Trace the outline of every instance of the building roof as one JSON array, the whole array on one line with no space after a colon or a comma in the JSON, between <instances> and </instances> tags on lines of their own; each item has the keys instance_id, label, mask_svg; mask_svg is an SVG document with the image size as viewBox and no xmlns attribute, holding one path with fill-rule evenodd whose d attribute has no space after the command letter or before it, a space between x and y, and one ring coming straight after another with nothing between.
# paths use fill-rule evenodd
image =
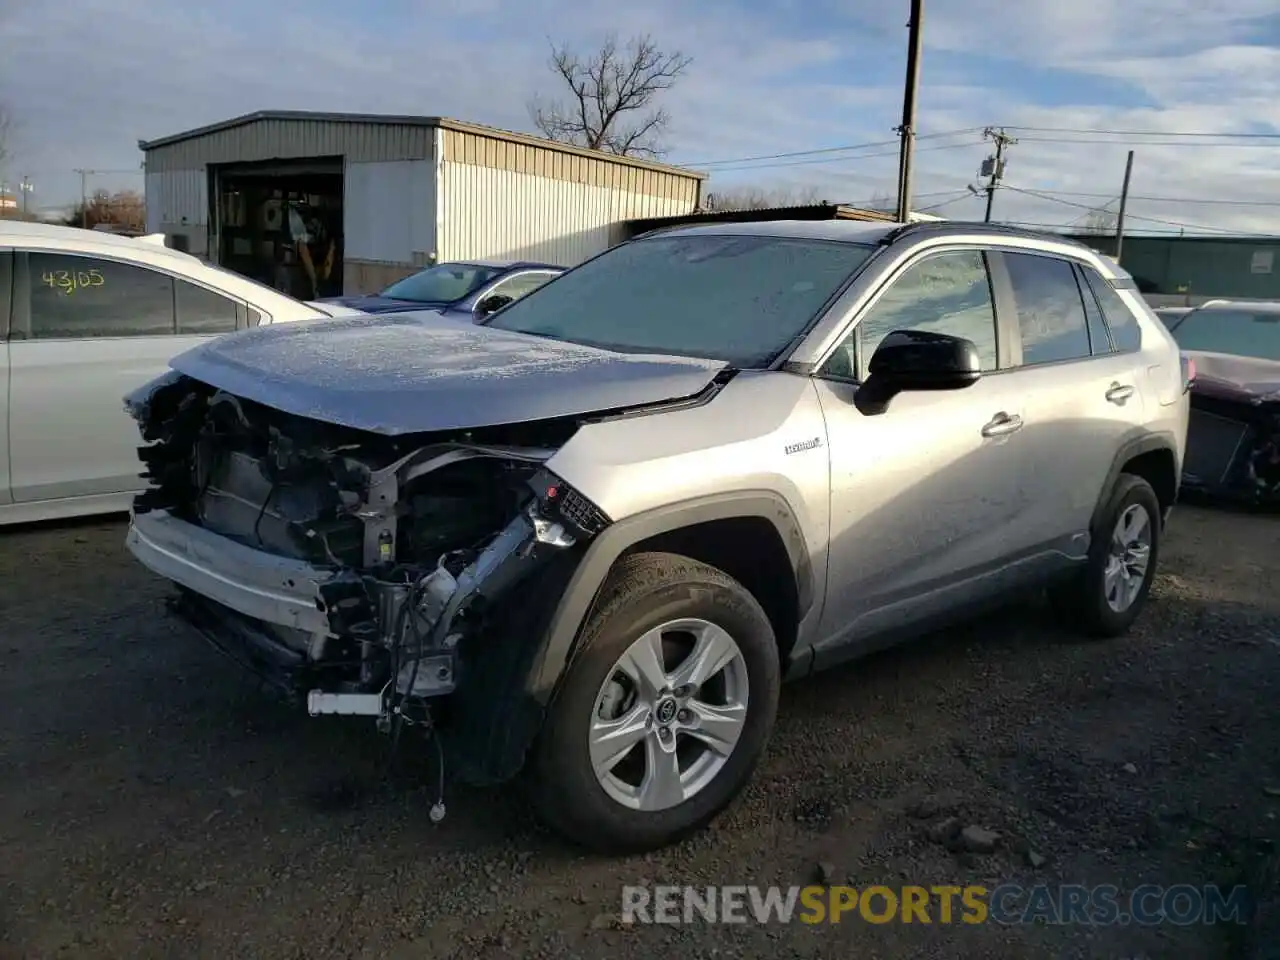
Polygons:
<instances>
[{"instance_id":1,"label":"building roof","mask_svg":"<svg viewBox=\"0 0 1280 960\"><path fill-rule=\"evenodd\" d=\"M666 164L594 150L530 135L439 116L423 116L266 110L258 111L149 141L138 140L138 146L144 153L217 132L262 121L280 121L344 123L371 125L408 126L446 129L631 166L682 177L705 180L710 174Z\"/></svg>"}]
</instances>

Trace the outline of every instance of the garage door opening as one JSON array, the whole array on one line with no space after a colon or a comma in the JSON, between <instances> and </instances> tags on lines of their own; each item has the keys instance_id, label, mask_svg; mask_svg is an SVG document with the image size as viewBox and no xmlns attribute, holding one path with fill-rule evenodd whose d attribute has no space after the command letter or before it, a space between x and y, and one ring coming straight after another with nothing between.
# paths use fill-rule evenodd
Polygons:
<instances>
[{"instance_id":1,"label":"garage door opening","mask_svg":"<svg viewBox=\"0 0 1280 960\"><path fill-rule=\"evenodd\" d=\"M223 165L210 168L210 196L215 200L210 227L210 250L216 251L217 264L303 300L342 295L343 159L339 157L301 161Z\"/></svg>"}]
</instances>

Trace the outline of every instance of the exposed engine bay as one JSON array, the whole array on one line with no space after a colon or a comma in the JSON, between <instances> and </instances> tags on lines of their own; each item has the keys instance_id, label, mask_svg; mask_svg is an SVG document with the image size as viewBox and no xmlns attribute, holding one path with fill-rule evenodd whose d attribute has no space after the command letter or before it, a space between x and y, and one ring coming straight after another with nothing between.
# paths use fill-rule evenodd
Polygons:
<instances>
[{"instance_id":1,"label":"exposed engine bay","mask_svg":"<svg viewBox=\"0 0 1280 960\"><path fill-rule=\"evenodd\" d=\"M287 414L175 374L128 401L146 444L138 449L151 487L136 498L129 547L140 560L180 586L173 610L222 650L292 697L306 697L309 712L369 715L386 731L401 722L433 723L426 707L451 699L469 672L491 668L505 656L492 637L523 622L531 630L551 591L535 586L553 565L571 571L581 547L610 522L601 511L543 466L578 426L568 421L526 423L448 435L382 436ZM223 563L243 562L243 569L219 573L197 536L215 535L239 547L215 545ZM163 523L189 532L181 547L162 541Z\"/></svg>"},{"instance_id":2,"label":"exposed engine bay","mask_svg":"<svg viewBox=\"0 0 1280 960\"><path fill-rule=\"evenodd\" d=\"M1197 361L1198 373L1192 390L1186 461L1182 481L1190 489L1261 505L1280 504L1280 391L1271 383L1256 384L1235 382L1217 374L1212 360L1202 355Z\"/></svg>"}]
</instances>

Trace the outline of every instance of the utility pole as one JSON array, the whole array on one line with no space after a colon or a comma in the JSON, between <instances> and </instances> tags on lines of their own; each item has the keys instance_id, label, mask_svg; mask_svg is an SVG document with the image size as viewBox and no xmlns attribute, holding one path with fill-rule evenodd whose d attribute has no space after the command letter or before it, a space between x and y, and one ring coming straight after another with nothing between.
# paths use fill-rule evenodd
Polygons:
<instances>
[{"instance_id":1,"label":"utility pole","mask_svg":"<svg viewBox=\"0 0 1280 960\"><path fill-rule=\"evenodd\" d=\"M912 194L912 170L915 121L922 41L923 0L911 0L909 28L909 41L903 105L902 122L898 130L900 137L900 154L897 211L897 221L903 223L908 222L911 210Z\"/></svg>"},{"instance_id":2,"label":"utility pole","mask_svg":"<svg viewBox=\"0 0 1280 960\"><path fill-rule=\"evenodd\" d=\"M1134 158L1134 150L1128 152L1117 219L1116 231L1115 256L1117 264L1119 264L1122 250L1125 215Z\"/></svg>"},{"instance_id":3,"label":"utility pole","mask_svg":"<svg viewBox=\"0 0 1280 960\"><path fill-rule=\"evenodd\" d=\"M78 168L74 171L80 175L81 185L81 198L82 202L81 217L81 224L83 228L88 229L87 218L88 211L87 204L87 176L94 171Z\"/></svg>"},{"instance_id":4,"label":"utility pole","mask_svg":"<svg viewBox=\"0 0 1280 960\"><path fill-rule=\"evenodd\" d=\"M984 138L991 139L996 143L995 156L986 158L979 174L988 178L986 187L987 201L984 222L991 222L995 191L999 182L1003 177L1005 161L1004 152L1006 147L1016 143L1016 139L1009 136L1003 128L995 129L989 127L984 130Z\"/></svg>"},{"instance_id":5,"label":"utility pole","mask_svg":"<svg viewBox=\"0 0 1280 960\"><path fill-rule=\"evenodd\" d=\"M20 184L20 189L22 193L22 213L25 219L28 211L28 196L33 191L34 187L28 176L24 175Z\"/></svg>"}]
</instances>

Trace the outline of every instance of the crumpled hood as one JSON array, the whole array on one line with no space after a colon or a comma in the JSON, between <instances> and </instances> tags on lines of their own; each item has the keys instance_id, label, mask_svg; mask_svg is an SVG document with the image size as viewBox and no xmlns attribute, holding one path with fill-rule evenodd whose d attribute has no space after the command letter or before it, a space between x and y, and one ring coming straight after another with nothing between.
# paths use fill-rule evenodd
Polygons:
<instances>
[{"instance_id":1,"label":"crumpled hood","mask_svg":"<svg viewBox=\"0 0 1280 960\"><path fill-rule=\"evenodd\" d=\"M1195 392L1230 399L1249 401L1261 401L1280 400L1280 362L1265 359L1226 354L1194 351L1183 351L1194 361L1196 368Z\"/></svg>"},{"instance_id":2,"label":"crumpled hood","mask_svg":"<svg viewBox=\"0 0 1280 960\"><path fill-rule=\"evenodd\" d=\"M625 354L480 326L443 317L389 315L369 318L338 319L320 324L285 324L264 326L210 340L170 360L170 366L179 373L236 395L286 412L357 429L389 435L460 429L554 418L680 399L699 393L726 366L723 362L670 356Z\"/></svg>"}]
</instances>

